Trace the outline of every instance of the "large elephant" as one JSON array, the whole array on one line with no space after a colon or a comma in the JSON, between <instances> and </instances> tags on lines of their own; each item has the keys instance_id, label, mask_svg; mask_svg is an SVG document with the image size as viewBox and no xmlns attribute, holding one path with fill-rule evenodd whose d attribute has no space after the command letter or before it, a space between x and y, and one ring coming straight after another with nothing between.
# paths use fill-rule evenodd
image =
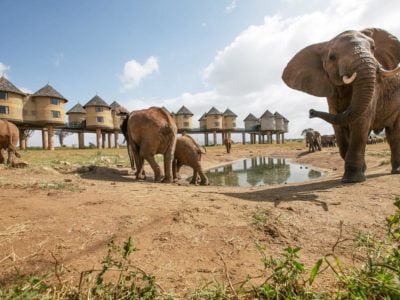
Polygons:
<instances>
[{"instance_id":1,"label":"large elephant","mask_svg":"<svg viewBox=\"0 0 400 300\"><path fill-rule=\"evenodd\" d=\"M230 154L231 149L232 145L232 141L231 138L227 137L225 137L223 141L224 146L225 145L227 153Z\"/></svg>"},{"instance_id":2,"label":"large elephant","mask_svg":"<svg viewBox=\"0 0 400 300\"><path fill-rule=\"evenodd\" d=\"M174 156L173 173L174 179L179 179L179 171L182 165L190 166L193 170L193 174L191 184L197 184L197 179L200 175L200 185L208 185L208 179L203 170L201 164L201 158L202 154L206 154L201 149L194 139L188 135L184 135L184 136L177 138L175 151Z\"/></svg>"},{"instance_id":3,"label":"large elephant","mask_svg":"<svg viewBox=\"0 0 400 300\"><path fill-rule=\"evenodd\" d=\"M2 151L8 151L7 164L14 164L14 156L21 157L17 151L16 151L19 138L19 131L17 127L12 123L4 120L0 120L0 163L5 163L5 158Z\"/></svg>"},{"instance_id":4,"label":"large elephant","mask_svg":"<svg viewBox=\"0 0 400 300\"><path fill-rule=\"evenodd\" d=\"M172 169L173 158L176 144L177 126L169 113L164 109L157 107L150 107L152 108L135 111L130 114L127 125L127 130L128 142L131 148L137 169L136 175L137 179L143 179L144 160L148 161L154 173L154 180L157 182L161 181L169 183L173 182ZM155 159L155 154L162 154L164 158L164 170L165 176L162 180L163 175L160 168Z\"/></svg>"},{"instance_id":5,"label":"large elephant","mask_svg":"<svg viewBox=\"0 0 400 300\"><path fill-rule=\"evenodd\" d=\"M329 113L310 110L310 118L319 117L333 125L341 156L345 161L345 172L341 180L345 183L365 181L365 151L368 135L371 130L378 131L385 127L391 150L391 156L392 174L400 174L400 79L398 75L400 68L396 68L400 61L400 43L398 39L382 29L371 28L360 31L345 31L329 41L308 46L296 54L288 64L283 73L282 78L289 87L320 97L327 97L329 109Z\"/></svg>"}]
</instances>

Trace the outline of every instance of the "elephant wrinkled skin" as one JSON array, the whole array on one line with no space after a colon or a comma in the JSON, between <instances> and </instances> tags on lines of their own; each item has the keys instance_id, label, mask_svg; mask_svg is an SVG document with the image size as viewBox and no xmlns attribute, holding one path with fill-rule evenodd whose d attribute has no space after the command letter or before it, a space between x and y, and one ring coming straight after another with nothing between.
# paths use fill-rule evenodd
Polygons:
<instances>
[{"instance_id":1,"label":"elephant wrinkled skin","mask_svg":"<svg viewBox=\"0 0 400 300\"><path fill-rule=\"evenodd\" d=\"M154 173L154 179L156 182L161 181L170 183L173 181L172 170L173 157L176 143L177 128L175 122L167 111L158 107L150 107L152 108L135 111L130 114L127 123L127 132L128 142L131 148L137 169L136 175L137 179L143 179L144 160L148 161ZM155 154L162 154L164 158L164 169L165 175L164 179L160 168L155 159Z\"/></svg>"},{"instance_id":2,"label":"elephant wrinkled skin","mask_svg":"<svg viewBox=\"0 0 400 300\"><path fill-rule=\"evenodd\" d=\"M206 153L201 151L200 147L192 137L188 135L185 135L177 139L174 157L173 172L174 179L179 179L179 171L182 165L190 166L193 170L193 174L191 184L197 184L197 179L200 175L200 185L208 185L208 178L204 173L201 164L201 155Z\"/></svg>"},{"instance_id":3,"label":"elephant wrinkled skin","mask_svg":"<svg viewBox=\"0 0 400 300\"><path fill-rule=\"evenodd\" d=\"M310 110L310 117L319 117L333 125L341 157L345 160L345 171L341 181L345 183L365 181L365 150L370 130L378 131L385 128L391 151L392 174L400 174L400 78L398 65L400 61L400 43L398 39L382 29L371 28L360 31L345 31L329 41L308 46L296 54L288 64L283 73L282 78L289 87L320 97L326 97L328 101L329 113Z\"/></svg>"},{"instance_id":4,"label":"elephant wrinkled skin","mask_svg":"<svg viewBox=\"0 0 400 300\"><path fill-rule=\"evenodd\" d=\"M19 153L16 151L19 138L19 131L17 127L12 123L4 120L0 120L0 163L5 163L5 158L2 151L8 151L8 155L7 164L14 164L14 156L20 157Z\"/></svg>"}]
</instances>

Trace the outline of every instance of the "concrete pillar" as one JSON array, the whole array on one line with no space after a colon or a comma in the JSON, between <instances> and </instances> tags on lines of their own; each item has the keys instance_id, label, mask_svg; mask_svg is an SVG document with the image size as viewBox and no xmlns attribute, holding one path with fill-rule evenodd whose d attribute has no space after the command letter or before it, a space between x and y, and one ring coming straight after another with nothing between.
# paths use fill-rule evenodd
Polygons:
<instances>
[{"instance_id":1,"label":"concrete pillar","mask_svg":"<svg viewBox=\"0 0 400 300\"><path fill-rule=\"evenodd\" d=\"M102 132L102 139L101 143L102 141L101 145L102 143L102 148L105 149L106 147L106 133L104 132Z\"/></svg>"},{"instance_id":2,"label":"concrete pillar","mask_svg":"<svg viewBox=\"0 0 400 300\"><path fill-rule=\"evenodd\" d=\"M116 129L114 132L114 148L117 148L118 150L119 146L118 139L119 133L118 129L117 131Z\"/></svg>"},{"instance_id":3,"label":"concrete pillar","mask_svg":"<svg viewBox=\"0 0 400 300\"><path fill-rule=\"evenodd\" d=\"M276 133L276 143L279 144L280 144L280 134L278 133Z\"/></svg>"},{"instance_id":4,"label":"concrete pillar","mask_svg":"<svg viewBox=\"0 0 400 300\"><path fill-rule=\"evenodd\" d=\"M261 133L258 133L258 143L261 144L262 143L261 138Z\"/></svg>"},{"instance_id":5,"label":"concrete pillar","mask_svg":"<svg viewBox=\"0 0 400 300\"><path fill-rule=\"evenodd\" d=\"M282 133L281 142L283 145L285 142L284 133Z\"/></svg>"},{"instance_id":6,"label":"concrete pillar","mask_svg":"<svg viewBox=\"0 0 400 300\"><path fill-rule=\"evenodd\" d=\"M49 125L48 128L48 150L54 150L54 127L51 125Z\"/></svg>"},{"instance_id":7,"label":"concrete pillar","mask_svg":"<svg viewBox=\"0 0 400 300\"><path fill-rule=\"evenodd\" d=\"M245 132L243 132L242 135L242 144L245 145L246 141Z\"/></svg>"},{"instance_id":8,"label":"concrete pillar","mask_svg":"<svg viewBox=\"0 0 400 300\"><path fill-rule=\"evenodd\" d=\"M215 130L213 133L213 143L215 147L217 144L217 133Z\"/></svg>"},{"instance_id":9,"label":"concrete pillar","mask_svg":"<svg viewBox=\"0 0 400 300\"><path fill-rule=\"evenodd\" d=\"M110 131L108 134L108 139L107 137L108 143L108 148L110 148L111 150L112 146L112 142L111 144L112 140L112 134Z\"/></svg>"},{"instance_id":10,"label":"concrete pillar","mask_svg":"<svg viewBox=\"0 0 400 300\"><path fill-rule=\"evenodd\" d=\"M97 149L101 149L101 130L100 128L96 128L96 143Z\"/></svg>"},{"instance_id":11,"label":"concrete pillar","mask_svg":"<svg viewBox=\"0 0 400 300\"><path fill-rule=\"evenodd\" d=\"M84 133L85 132L81 131L79 132L78 133L78 145L79 149L84 149Z\"/></svg>"},{"instance_id":12,"label":"concrete pillar","mask_svg":"<svg viewBox=\"0 0 400 300\"><path fill-rule=\"evenodd\" d=\"M270 144L273 144L273 135L271 131L269 135L270 135Z\"/></svg>"},{"instance_id":13,"label":"concrete pillar","mask_svg":"<svg viewBox=\"0 0 400 300\"><path fill-rule=\"evenodd\" d=\"M48 133L46 128L43 128L42 131L42 147L45 151L48 147Z\"/></svg>"},{"instance_id":14,"label":"concrete pillar","mask_svg":"<svg viewBox=\"0 0 400 300\"><path fill-rule=\"evenodd\" d=\"M25 150L26 148L26 139L25 130L23 129L19 129L19 145L21 150Z\"/></svg>"}]
</instances>

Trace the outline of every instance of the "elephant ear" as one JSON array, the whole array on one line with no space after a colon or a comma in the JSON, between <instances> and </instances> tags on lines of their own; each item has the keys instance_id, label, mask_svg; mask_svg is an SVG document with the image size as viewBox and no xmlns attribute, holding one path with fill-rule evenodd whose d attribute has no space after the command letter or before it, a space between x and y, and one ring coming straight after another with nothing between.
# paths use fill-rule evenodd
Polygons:
<instances>
[{"instance_id":1,"label":"elephant ear","mask_svg":"<svg viewBox=\"0 0 400 300\"><path fill-rule=\"evenodd\" d=\"M298 52L287 65L282 76L283 81L291 88L305 92L318 97L329 97L334 95L335 91L334 86L329 79L328 74L324 71L322 59L326 51L327 42L321 43L311 45Z\"/></svg>"},{"instance_id":2,"label":"elephant ear","mask_svg":"<svg viewBox=\"0 0 400 300\"><path fill-rule=\"evenodd\" d=\"M376 58L380 63L386 70L391 70L396 68L400 62L400 42L397 38L386 31L382 29L374 28L368 28L361 31L361 32L374 40L375 44L375 52L374 54Z\"/></svg>"}]
</instances>

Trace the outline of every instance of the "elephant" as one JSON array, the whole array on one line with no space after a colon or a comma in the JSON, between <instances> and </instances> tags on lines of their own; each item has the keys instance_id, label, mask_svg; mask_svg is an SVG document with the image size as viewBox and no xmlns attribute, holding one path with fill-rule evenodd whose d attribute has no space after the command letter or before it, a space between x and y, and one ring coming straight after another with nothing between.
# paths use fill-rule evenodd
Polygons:
<instances>
[{"instance_id":1,"label":"elephant","mask_svg":"<svg viewBox=\"0 0 400 300\"><path fill-rule=\"evenodd\" d=\"M225 137L223 141L224 146L225 145L227 153L230 154L231 149L232 145L232 141L229 137Z\"/></svg>"},{"instance_id":2,"label":"elephant","mask_svg":"<svg viewBox=\"0 0 400 300\"><path fill-rule=\"evenodd\" d=\"M321 151L321 136L319 132L317 131L308 131L306 134L306 146L307 144L309 148L309 152L314 152L317 150Z\"/></svg>"},{"instance_id":3,"label":"elephant","mask_svg":"<svg viewBox=\"0 0 400 300\"><path fill-rule=\"evenodd\" d=\"M205 147L203 153L199 146L196 142L190 135L185 135L177 138L175 151L174 155L173 172L174 181L179 180L179 171L182 165L190 166L193 170L193 175L190 184L197 184L198 175L200 177L200 185L208 185L208 178L204 173L201 164L201 156L206 153Z\"/></svg>"},{"instance_id":4,"label":"elephant","mask_svg":"<svg viewBox=\"0 0 400 300\"><path fill-rule=\"evenodd\" d=\"M324 147L336 147L336 139L335 135L322 135L321 138L321 146Z\"/></svg>"},{"instance_id":5,"label":"elephant","mask_svg":"<svg viewBox=\"0 0 400 300\"><path fill-rule=\"evenodd\" d=\"M129 114L124 112L120 112L118 115L121 119L122 121L120 125L120 129L122 133L127 144L127 148L128 154L130 161L132 171L133 170L135 170L135 165L133 152L132 147L129 141L128 128L128 124ZM145 177L144 171L143 169L143 174Z\"/></svg>"},{"instance_id":6,"label":"elephant","mask_svg":"<svg viewBox=\"0 0 400 300\"><path fill-rule=\"evenodd\" d=\"M145 179L143 173L145 160L149 163L154 173L154 178L155 182L173 183L172 165L176 142L177 131L177 127L172 117L165 109L157 107L150 107L150 108L131 112L127 122L127 132L128 142L131 148L137 169L136 176L137 179ZM161 170L154 157L157 154L162 154L164 158L164 170L165 176L164 178Z\"/></svg>"},{"instance_id":7,"label":"elephant","mask_svg":"<svg viewBox=\"0 0 400 300\"><path fill-rule=\"evenodd\" d=\"M17 147L17 144L19 140L19 131L16 125L12 123L5 120L0 120L0 163L5 163L5 157L3 153L4 151L8 152L7 164L14 165L14 156L21 158L20 154L16 151Z\"/></svg>"},{"instance_id":8,"label":"elephant","mask_svg":"<svg viewBox=\"0 0 400 300\"><path fill-rule=\"evenodd\" d=\"M391 151L391 160L392 174L400 174L400 78L398 65L400 61L400 41L385 30L376 28L370 28L359 31L351 30L341 33L329 41L311 45L301 50L289 61L282 74L283 81L290 87L318 97L327 97L329 113L310 109L310 118L318 117L333 125L340 154L345 163L345 170L342 179L342 183L352 183L365 181L366 164L365 159L365 150L370 130L379 131L385 128Z\"/></svg>"}]
</instances>

